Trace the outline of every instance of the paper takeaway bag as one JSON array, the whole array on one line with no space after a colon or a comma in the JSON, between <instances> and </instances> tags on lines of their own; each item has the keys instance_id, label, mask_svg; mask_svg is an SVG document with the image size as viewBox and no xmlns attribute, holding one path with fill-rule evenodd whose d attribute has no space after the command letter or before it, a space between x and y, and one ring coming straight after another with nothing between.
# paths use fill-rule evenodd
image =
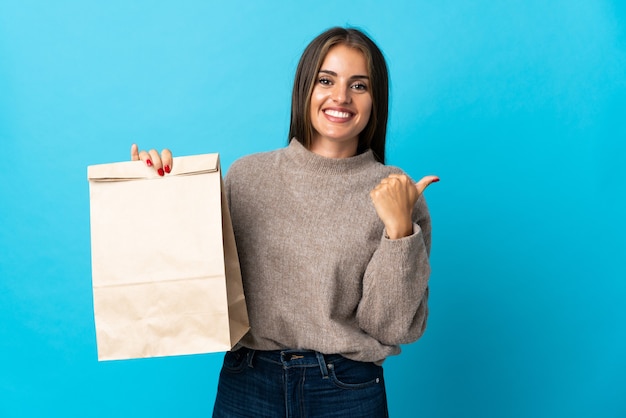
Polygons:
<instances>
[{"instance_id":1,"label":"paper takeaway bag","mask_svg":"<svg viewBox=\"0 0 626 418\"><path fill-rule=\"evenodd\" d=\"M239 264L230 216L224 192L218 153L174 158L172 172L162 178L140 160L89 166L93 299L99 361L215 352L230 350L249 329Z\"/></svg>"}]
</instances>

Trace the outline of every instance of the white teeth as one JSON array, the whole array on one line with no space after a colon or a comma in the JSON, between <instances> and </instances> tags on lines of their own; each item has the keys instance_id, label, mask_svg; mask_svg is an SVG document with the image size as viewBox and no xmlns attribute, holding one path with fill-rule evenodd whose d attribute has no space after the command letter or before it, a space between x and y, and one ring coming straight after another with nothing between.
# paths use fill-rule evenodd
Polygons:
<instances>
[{"instance_id":1,"label":"white teeth","mask_svg":"<svg viewBox=\"0 0 626 418\"><path fill-rule=\"evenodd\" d=\"M327 115L340 118L348 118L352 115L350 113L346 112L342 112L334 110L328 109L324 111Z\"/></svg>"}]
</instances>

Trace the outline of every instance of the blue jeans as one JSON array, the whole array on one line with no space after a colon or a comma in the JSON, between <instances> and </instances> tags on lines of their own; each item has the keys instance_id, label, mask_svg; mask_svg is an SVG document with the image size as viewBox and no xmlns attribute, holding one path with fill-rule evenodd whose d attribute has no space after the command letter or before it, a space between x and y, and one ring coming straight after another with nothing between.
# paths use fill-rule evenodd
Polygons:
<instances>
[{"instance_id":1,"label":"blue jeans","mask_svg":"<svg viewBox=\"0 0 626 418\"><path fill-rule=\"evenodd\" d=\"M388 418L387 404L382 367L372 363L357 362L338 355L325 355L312 351L289 350L275 351L257 351L244 348L226 354L220 375L216 400L212 418L230 418L239 417L262 418L295 418L330 417L353 418Z\"/></svg>"}]
</instances>

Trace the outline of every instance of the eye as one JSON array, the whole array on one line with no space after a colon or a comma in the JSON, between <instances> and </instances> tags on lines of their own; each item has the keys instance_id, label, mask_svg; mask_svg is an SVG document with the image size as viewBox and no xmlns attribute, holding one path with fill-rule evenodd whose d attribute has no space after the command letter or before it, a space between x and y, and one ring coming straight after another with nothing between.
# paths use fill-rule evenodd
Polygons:
<instances>
[{"instance_id":1,"label":"eye","mask_svg":"<svg viewBox=\"0 0 626 418\"><path fill-rule=\"evenodd\" d=\"M364 83L360 82L357 82L351 86L352 89L360 91L366 91L368 90L368 86Z\"/></svg>"},{"instance_id":2,"label":"eye","mask_svg":"<svg viewBox=\"0 0 626 418\"><path fill-rule=\"evenodd\" d=\"M331 84L332 82L329 78L325 77L321 77L318 79L318 83L322 85L327 86Z\"/></svg>"}]
</instances>

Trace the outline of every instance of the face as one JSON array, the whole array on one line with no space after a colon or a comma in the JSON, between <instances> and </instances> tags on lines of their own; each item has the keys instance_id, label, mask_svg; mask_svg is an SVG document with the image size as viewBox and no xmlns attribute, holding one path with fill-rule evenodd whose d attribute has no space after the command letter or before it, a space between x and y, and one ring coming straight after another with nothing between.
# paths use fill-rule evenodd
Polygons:
<instances>
[{"instance_id":1,"label":"face","mask_svg":"<svg viewBox=\"0 0 626 418\"><path fill-rule=\"evenodd\" d=\"M349 157L356 154L359 135L366 126L369 120L372 108L372 100L370 90L370 80L365 56L357 49L340 44L333 47L329 50L323 62L312 92L310 113L313 130L313 136L311 146L311 151L327 156L336 158Z\"/></svg>"}]
</instances>

